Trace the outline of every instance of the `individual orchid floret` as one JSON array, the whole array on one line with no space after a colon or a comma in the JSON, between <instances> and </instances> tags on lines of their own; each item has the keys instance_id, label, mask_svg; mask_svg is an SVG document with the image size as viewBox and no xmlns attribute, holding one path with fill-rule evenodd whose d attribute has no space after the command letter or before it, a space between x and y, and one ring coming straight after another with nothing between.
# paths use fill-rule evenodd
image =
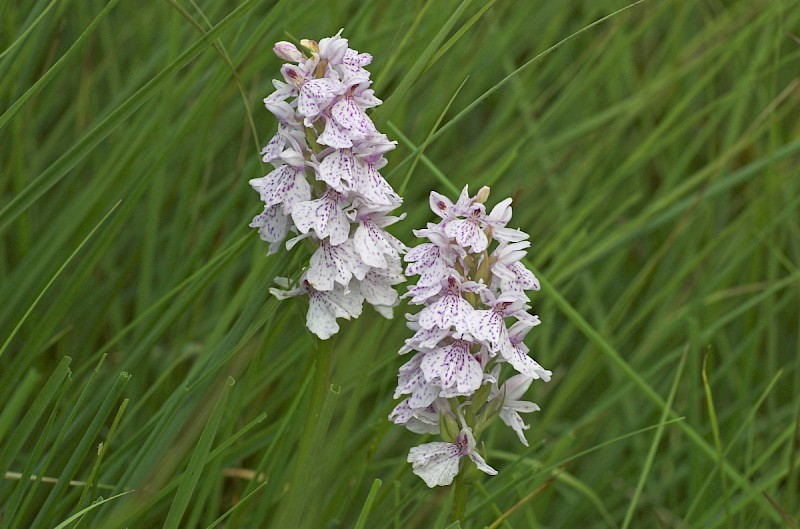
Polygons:
<instances>
[{"instance_id":1,"label":"individual orchid floret","mask_svg":"<svg viewBox=\"0 0 800 529\"><path fill-rule=\"evenodd\" d=\"M478 203L469 207L465 218L454 218L445 226L445 233L456 241L458 245L465 249L471 248L472 253L481 254L488 246L488 237L482 228L485 223L485 208L482 204Z\"/></svg>"},{"instance_id":2,"label":"individual orchid floret","mask_svg":"<svg viewBox=\"0 0 800 529\"><path fill-rule=\"evenodd\" d=\"M420 434L439 434L439 414L436 401L425 408L412 408L409 403L409 397L395 407L389 416L389 420L397 424L402 424L410 431Z\"/></svg>"},{"instance_id":3,"label":"individual orchid floret","mask_svg":"<svg viewBox=\"0 0 800 529\"><path fill-rule=\"evenodd\" d=\"M421 311L419 315L419 324L426 329L437 327L444 329L454 328L458 332L467 332L470 319L475 311L473 307L463 296L463 292L473 292L481 286L471 281L463 282L456 271L452 271L442 283L441 296Z\"/></svg>"},{"instance_id":4,"label":"individual orchid floret","mask_svg":"<svg viewBox=\"0 0 800 529\"><path fill-rule=\"evenodd\" d=\"M291 211L292 220L300 233L306 234L312 229L319 240L327 239L331 245L341 245L347 241L350 229L350 224L343 210L344 195L330 187L321 198L302 202L295 204Z\"/></svg>"},{"instance_id":5,"label":"individual orchid floret","mask_svg":"<svg viewBox=\"0 0 800 529\"><path fill-rule=\"evenodd\" d=\"M470 427L464 427L459 433L454 443L438 442L427 443L413 448L409 452L407 460L412 466L414 473L421 477L429 488L451 484L459 471L459 464L462 457L467 457L474 462L478 469L490 475L496 475L497 471L486 463L476 449L476 442Z\"/></svg>"},{"instance_id":6,"label":"individual orchid floret","mask_svg":"<svg viewBox=\"0 0 800 529\"><path fill-rule=\"evenodd\" d=\"M284 214L290 214L293 207L297 203L309 200L311 196L311 187L306 178L305 169L306 163L301 153L290 148L281 153L277 163L273 162L276 168L264 177L251 179L249 183L259 194L266 206L281 204Z\"/></svg>"},{"instance_id":7,"label":"individual orchid floret","mask_svg":"<svg viewBox=\"0 0 800 529\"><path fill-rule=\"evenodd\" d=\"M423 356L420 367L426 381L436 384L441 388L443 396L472 395L481 385L483 378L483 370L479 361L470 353L471 341L463 339L454 339L451 343L434 349Z\"/></svg>"},{"instance_id":8,"label":"individual orchid floret","mask_svg":"<svg viewBox=\"0 0 800 529\"><path fill-rule=\"evenodd\" d=\"M529 348L524 344L523 339L532 328L540 323L537 316L533 321L518 321L512 325L508 332L511 349L502 349L500 353L503 359L511 365L516 371L533 379L540 379L546 382L550 381L552 375L551 371L545 369L529 355Z\"/></svg>"},{"instance_id":9,"label":"individual orchid floret","mask_svg":"<svg viewBox=\"0 0 800 529\"><path fill-rule=\"evenodd\" d=\"M519 374L510 378L504 383L502 388L498 390L496 383L493 386L490 401L495 399L502 398L502 405L499 414L502 421L516 432L521 443L525 446L529 446L528 442L523 431L529 429L529 425L525 424L519 413L530 413L541 410L538 405L532 402L521 400L522 397L527 390L534 379L523 374Z\"/></svg>"},{"instance_id":10,"label":"individual orchid floret","mask_svg":"<svg viewBox=\"0 0 800 529\"><path fill-rule=\"evenodd\" d=\"M400 350L400 354L415 353L400 369L395 398L406 396L390 415L392 422L405 425L411 431L433 432L431 413L437 411L440 423L437 431L444 440L412 448L408 458L417 474L431 487L451 484L459 472L461 458L468 454L477 467L490 474L497 473L474 453L475 438L497 417L510 427L527 447L523 431L528 428L519 414L538 410L538 406L522 398L534 380L550 381L552 373L530 357L524 338L541 320L530 311L528 291L540 289L538 281L522 262L530 245L524 232L507 227L512 218L511 199L505 199L486 213L489 188L485 187L472 197L465 186L456 202L434 191L430 195L430 208L440 221L414 232L423 242L405 253L406 276L420 276L404 295L412 305L422 305L419 313L406 315L408 326L414 333ZM454 417L457 413L461 422L460 431Z\"/></svg>"},{"instance_id":11,"label":"individual orchid floret","mask_svg":"<svg viewBox=\"0 0 800 529\"><path fill-rule=\"evenodd\" d=\"M440 392L440 388L430 381L426 380L421 364L425 357L425 353L419 353L400 368L398 379L398 385L394 394L394 399L406 394L410 395L407 404L414 409L424 408L435 401Z\"/></svg>"},{"instance_id":12,"label":"individual orchid floret","mask_svg":"<svg viewBox=\"0 0 800 529\"><path fill-rule=\"evenodd\" d=\"M249 181L264 203L264 209L250 224L269 245L269 253L276 253L284 240L288 251L302 241L310 254L309 264L299 271L296 283L271 290L276 297L308 296L307 327L321 339L327 339L339 330L337 318L357 318L365 301L384 317L391 318L399 297L394 287L404 280L401 257L407 248L385 229L404 217L388 215L403 202L379 171L387 162L384 155L397 145L377 130L366 112L382 103L372 91L369 72L364 68L372 62L371 55L352 50L340 30L336 35L316 41L304 38L299 46L283 41L274 44L275 55L288 62L281 67L281 79L272 81L275 91L264 99L265 106L278 120L277 132L261 152L263 161L275 167L267 175Z\"/></svg>"},{"instance_id":13,"label":"individual orchid floret","mask_svg":"<svg viewBox=\"0 0 800 529\"><path fill-rule=\"evenodd\" d=\"M280 277L282 285L287 285L287 290L282 290L270 287L270 293L279 299L285 299L296 296L305 295L309 297L309 307L306 319L306 327L323 340L328 339L339 331L339 326L335 319L339 318L350 319L360 316L362 309L363 297L356 291L345 292L342 287L337 286L328 291L321 291L314 288L307 279L302 279L299 283L300 287L288 288L288 280Z\"/></svg>"}]
</instances>

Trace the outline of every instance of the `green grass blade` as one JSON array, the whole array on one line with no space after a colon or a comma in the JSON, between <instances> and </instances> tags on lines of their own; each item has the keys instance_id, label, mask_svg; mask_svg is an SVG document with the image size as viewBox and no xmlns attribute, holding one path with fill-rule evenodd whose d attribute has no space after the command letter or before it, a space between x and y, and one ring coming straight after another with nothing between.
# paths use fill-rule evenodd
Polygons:
<instances>
[{"instance_id":1,"label":"green grass blade","mask_svg":"<svg viewBox=\"0 0 800 529\"><path fill-rule=\"evenodd\" d=\"M184 474L181 480L177 491L166 517L164 524L164 529L178 529L185 511L188 506L198 482L201 477L203 469L209 460L209 454L221 419L226 410L226 405L229 393L235 383L232 378L228 378L222 393L200 437Z\"/></svg>"}]
</instances>

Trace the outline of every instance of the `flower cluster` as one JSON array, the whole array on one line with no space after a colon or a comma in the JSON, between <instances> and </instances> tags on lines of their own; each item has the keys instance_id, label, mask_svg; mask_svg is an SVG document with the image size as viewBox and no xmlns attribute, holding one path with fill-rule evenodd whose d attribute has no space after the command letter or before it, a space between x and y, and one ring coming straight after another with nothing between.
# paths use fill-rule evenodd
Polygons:
<instances>
[{"instance_id":1,"label":"flower cluster","mask_svg":"<svg viewBox=\"0 0 800 529\"><path fill-rule=\"evenodd\" d=\"M386 214L401 204L401 199L378 171L387 163L383 155L397 145L379 132L365 111L382 103L370 88L370 74L365 68L372 60L371 55L350 49L340 32L319 42L304 40L300 42L307 54L289 42L278 42L274 48L276 55L289 62L281 67L283 81L273 80L276 91L264 99L265 106L279 121L277 132L262 151L263 160L275 168L265 176L249 181L264 203L264 209L250 224L270 246L269 254L276 252L291 231L294 236L285 243L288 250L303 239L313 250L309 265L292 283L286 278L279 278L278 284L286 290L269 289L279 299L300 295L309 296L306 326L321 339L327 339L340 329L335 319L359 317L364 300L389 319L398 296L393 286L404 280L400 256L405 250L404 244L383 229L401 219Z\"/></svg>"},{"instance_id":2,"label":"flower cluster","mask_svg":"<svg viewBox=\"0 0 800 529\"><path fill-rule=\"evenodd\" d=\"M485 205L490 190L484 186L473 198L465 187L456 203L435 192L430 194L430 206L441 221L413 233L428 241L407 251L405 275L419 275L419 279L404 296L410 298L410 303L424 306L417 314L407 315L408 325L414 332L399 353L417 352L400 370L395 398L405 397L390 414L390 420L417 433L439 433L444 440L412 448L408 456L414 471L429 487L451 484L465 455L480 470L490 474L497 474L477 453L475 437L497 416L517 433L521 442L528 446L523 431L528 428L519 414L538 410L538 405L520 399L534 379L549 381L551 374L530 357L523 341L527 333L540 322L538 317L530 314L526 291L540 289L537 279L521 262L530 244L524 232L506 227L511 218L511 199L503 200L487 213ZM505 362L518 373L501 383L501 366Z\"/></svg>"}]
</instances>

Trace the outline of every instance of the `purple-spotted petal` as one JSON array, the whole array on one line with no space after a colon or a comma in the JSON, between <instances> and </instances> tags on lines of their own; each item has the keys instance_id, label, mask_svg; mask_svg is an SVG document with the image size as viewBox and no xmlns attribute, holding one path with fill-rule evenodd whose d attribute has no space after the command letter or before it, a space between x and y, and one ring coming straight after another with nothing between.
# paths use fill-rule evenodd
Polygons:
<instances>
[{"instance_id":1,"label":"purple-spotted petal","mask_svg":"<svg viewBox=\"0 0 800 529\"><path fill-rule=\"evenodd\" d=\"M331 112L332 117L336 120L339 125L348 130L349 134L352 138L361 138L378 133L374 125L370 119L358 105L353 97L344 97L333 105Z\"/></svg>"},{"instance_id":2,"label":"purple-spotted petal","mask_svg":"<svg viewBox=\"0 0 800 529\"><path fill-rule=\"evenodd\" d=\"M413 472L423 479L428 487L450 485L459 471L460 449L457 445L451 443L433 442L411 448L406 461L412 464Z\"/></svg>"},{"instance_id":3,"label":"purple-spotted petal","mask_svg":"<svg viewBox=\"0 0 800 529\"><path fill-rule=\"evenodd\" d=\"M340 245L335 246L322 239L319 247L311 257L310 265L305 277L316 290L328 291L333 290L335 282L346 287L353 276L357 266L357 258L353 249L352 242L348 241Z\"/></svg>"},{"instance_id":4,"label":"purple-spotted petal","mask_svg":"<svg viewBox=\"0 0 800 529\"><path fill-rule=\"evenodd\" d=\"M309 80L302 85L297 101L297 112L306 118L306 125L310 126L313 121L318 117L323 110L329 106L336 96L340 94L344 91L345 87L341 82L335 79L325 78Z\"/></svg>"},{"instance_id":5,"label":"purple-spotted petal","mask_svg":"<svg viewBox=\"0 0 800 529\"><path fill-rule=\"evenodd\" d=\"M401 202L400 198L391 186L380 174L376 165L367 162L362 159L357 159L352 187L353 191L362 197L368 202L380 206L394 206Z\"/></svg>"},{"instance_id":6,"label":"purple-spotted petal","mask_svg":"<svg viewBox=\"0 0 800 529\"><path fill-rule=\"evenodd\" d=\"M355 165L355 159L352 153L349 149L337 149L328 155L320 162L317 177L331 187L341 192L345 192L345 187L343 183L350 187L354 179Z\"/></svg>"},{"instance_id":7,"label":"purple-spotted petal","mask_svg":"<svg viewBox=\"0 0 800 529\"><path fill-rule=\"evenodd\" d=\"M471 355L470 350L471 342L456 339L453 343L437 349L424 355L421 364L421 368L427 381L436 383L443 389L453 388L461 395L471 395L482 385L483 373L480 363Z\"/></svg>"},{"instance_id":8,"label":"purple-spotted petal","mask_svg":"<svg viewBox=\"0 0 800 529\"><path fill-rule=\"evenodd\" d=\"M393 274L386 271L372 268L366 275L360 284L361 293L370 304L378 306L392 307L397 303L398 297L397 291L392 287L404 279L400 274ZM384 311L383 315L388 318L391 318L391 309L388 317Z\"/></svg>"},{"instance_id":9,"label":"purple-spotted petal","mask_svg":"<svg viewBox=\"0 0 800 529\"><path fill-rule=\"evenodd\" d=\"M550 381L552 375L551 371L545 369L532 358L528 356L519 344L500 349L501 356L520 373L534 379L541 379L546 382Z\"/></svg>"},{"instance_id":10,"label":"purple-spotted petal","mask_svg":"<svg viewBox=\"0 0 800 529\"><path fill-rule=\"evenodd\" d=\"M473 307L465 300L461 296L459 291L448 291L445 295L434 303L424 308L419 314L419 323L423 328L430 329L436 326L442 328L449 329L452 325L459 332L468 332L468 319L474 311Z\"/></svg>"},{"instance_id":11,"label":"purple-spotted petal","mask_svg":"<svg viewBox=\"0 0 800 529\"><path fill-rule=\"evenodd\" d=\"M323 114L323 119L325 123L324 131L317 139L317 143L339 149L347 149L352 147L353 143L347 130L336 122L329 114Z\"/></svg>"},{"instance_id":12,"label":"purple-spotted petal","mask_svg":"<svg viewBox=\"0 0 800 529\"><path fill-rule=\"evenodd\" d=\"M266 206L263 211L252 220L249 227L258 228L259 237L266 242L271 243L269 253L271 254L277 251L281 242L285 239L289 229L288 216L283 214L281 206L276 204L272 206Z\"/></svg>"},{"instance_id":13,"label":"purple-spotted petal","mask_svg":"<svg viewBox=\"0 0 800 529\"><path fill-rule=\"evenodd\" d=\"M387 268L387 264L386 255L398 258L399 254L389 241L389 235L375 224L371 219L367 218L362 220L355 232L354 237L354 245L356 250L364 263L372 267L379 268Z\"/></svg>"},{"instance_id":14,"label":"purple-spotted petal","mask_svg":"<svg viewBox=\"0 0 800 529\"><path fill-rule=\"evenodd\" d=\"M405 270L406 275L420 275L417 285L431 285L439 283L446 278L449 272L447 260L442 254L442 249L437 245L433 243L424 243L412 249L405 255L404 260L410 263Z\"/></svg>"},{"instance_id":15,"label":"purple-spotted petal","mask_svg":"<svg viewBox=\"0 0 800 529\"><path fill-rule=\"evenodd\" d=\"M288 165L282 165L263 177L250 180L250 184L260 195L262 201L268 206L282 203L284 213L289 214L293 205L299 202L310 200L311 188L305 177L305 171Z\"/></svg>"},{"instance_id":16,"label":"purple-spotted petal","mask_svg":"<svg viewBox=\"0 0 800 529\"><path fill-rule=\"evenodd\" d=\"M474 217L471 216L465 219L455 219L449 222L445 227L445 231L448 236L456 239L457 243L464 248L470 247L474 253L480 253L487 249L488 245L488 239L482 229L480 228L479 223Z\"/></svg>"},{"instance_id":17,"label":"purple-spotted petal","mask_svg":"<svg viewBox=\"0 0 800 529\"><path fill-rule=\"evenodd\" d=\"M292 210L292 219L299 230L305 234L312 228L319 239L328 238L330 243L335 246L344 243L348 238L350 225L345 214L340 207L340 194L334 190L329 190L322 198L295 204Z\"/></svg>"}]
</instances>

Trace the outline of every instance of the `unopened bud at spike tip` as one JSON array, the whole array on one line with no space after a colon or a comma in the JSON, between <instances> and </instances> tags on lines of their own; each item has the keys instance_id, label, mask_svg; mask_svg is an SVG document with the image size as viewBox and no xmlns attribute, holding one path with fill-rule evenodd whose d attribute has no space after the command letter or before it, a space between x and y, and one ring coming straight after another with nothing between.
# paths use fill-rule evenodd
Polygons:
<instances>
[{"instance_id":1,"label":"unopened bud at spike tip","mask_svg":"<svg viewBox=\"0 0 800 529\"><path fill-rule=\"evenodd\" d=\"M490 193L490 188L487 186L483 186L478 192L475 197L475 203L484 203L488 200Z\"/></svg>"},{"instance_id":2,"label":"unopened bud at spike tip","mask_svg":"<svg viewBox=\"0 0 800 529\"><path fill-rule=\"evenodd\" d=\"M312 53L319 53L319 46L317 41L309 39L302 39L300 42L301 45Z\"/></svg>"},{"instance_id":3,"label":"unopened bud at spike tip","mask_svg":"<svg viewBox=\"0 0 800 529\"><path fill-rule=\"evenodd\" d=\"M284 41L279 41L274 45L273 50L277 57L283 60L298 63L303 60L304 56L297 48L294 44Z\"/></svg>"}]
</instances>

